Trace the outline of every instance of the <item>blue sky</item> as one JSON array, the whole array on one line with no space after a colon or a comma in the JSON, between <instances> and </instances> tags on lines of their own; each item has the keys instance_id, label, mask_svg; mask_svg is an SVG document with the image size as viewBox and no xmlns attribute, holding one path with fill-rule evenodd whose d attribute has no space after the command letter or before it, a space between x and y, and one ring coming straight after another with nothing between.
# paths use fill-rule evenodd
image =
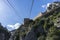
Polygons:
<instances>
[{"instance_id":1,"label":"blue sky","mask_svg":"<svg viewBox=\"0 0 60 40\"><path fill-rule=\"evenodd\" d=\"M23 23L24 18L29 18L29 15L31 19L32 19L36 16L41 12L44 12L46 9L46 7L42 8L44 7L41 6L46 5L49 3L51 3L55 1L60 1L58 0L34 0L34 4L31 12L31 17L30 15L30 14L29 14L32 2L32 0L10 0L8 1L12 4L10 5L14 5L13 6L16 10L18 13L15 13L15 12L11 6L10 6L6 0L0 0L0 22L1 22L3 26L5 26L10 30L15 29L14 25L15 26L18 25L22 23ZM22 17L19 17L20 16ZM8 26L7 27L7 25L8 25ZM12 27L9 27L10 26Z\"/></svg>"}]
</instances>

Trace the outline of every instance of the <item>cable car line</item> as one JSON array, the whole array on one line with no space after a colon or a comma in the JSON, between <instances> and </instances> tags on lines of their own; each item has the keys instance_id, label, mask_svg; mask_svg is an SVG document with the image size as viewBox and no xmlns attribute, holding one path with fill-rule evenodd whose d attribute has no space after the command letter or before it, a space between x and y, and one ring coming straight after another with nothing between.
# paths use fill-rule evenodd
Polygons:
<instances>
[{"instance_id":1,"label":"cable car line","mask_svg":"<svg viewBox=\"0 0 60 40\"><path fill-rule=\"evenodd\" d=\"M10 0L6 0L8 4L12 7L15 12L16 15L20 18L22 19L19 20L23 20L21 16L17 14L18 12L11 4L9 1Z\"/></svg>"},{"instance_id":2,"label":"cable car line","mask_svg":"<svg viewBox=\"0 0 60 40\"><path fill-rule=\"evenodd\" d=\"M34 0L32 0L32 2L30 10L30 13L29 16L30 14L29 19L31 16L31 14L34 3Z\"/></svg>"}]
</instances>

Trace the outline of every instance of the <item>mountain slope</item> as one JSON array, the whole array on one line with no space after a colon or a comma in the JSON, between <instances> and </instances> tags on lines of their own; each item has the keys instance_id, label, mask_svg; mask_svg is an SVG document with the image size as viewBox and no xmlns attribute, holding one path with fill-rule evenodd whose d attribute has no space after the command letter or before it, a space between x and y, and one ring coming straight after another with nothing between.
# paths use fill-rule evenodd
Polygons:
<instances>
[{"instance_id":1,"label":"mountain slope","mask_svg":"<svg viewBox=\"0 0 60 40\"><path fill-rule=\"evenodd\" d=\"M1 25L1 22L0 25L0 40L9 40L10 36L10 32L8 32L8 30Z\"/></svg>"},{"instance_id":2,"label":"mountain slope","mask_svg":"<svg viewBox=\"0 0 60 40\"><path fill-rule=\"evenodd\" d=\"M60 38L60 5L59 7L60 3L60 2L55 2L51 4L50 5L47 10L43 13L43 15L39 17L34 20L29 19L25 20L24 24L21 25L20 28L19 28L16 30L14 36L13 34L13 39L16 40L59 40ZM56 5L57 4L59 5Z\"/></svg>"}]
</instances>

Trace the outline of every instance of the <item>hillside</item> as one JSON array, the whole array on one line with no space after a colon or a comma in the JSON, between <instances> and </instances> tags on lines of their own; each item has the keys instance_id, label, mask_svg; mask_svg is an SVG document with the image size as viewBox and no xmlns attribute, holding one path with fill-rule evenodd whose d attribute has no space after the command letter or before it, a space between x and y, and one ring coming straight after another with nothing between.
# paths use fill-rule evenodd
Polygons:
<instances>
[{"instance_id":1,"label":"hillside","mask_svg":"<svg viewBox=\"0 0 60 40\"><path fill-rule=\"evenodd\" d=\"M6 28L1 25L1 22L0 24L0 40L9 40L11 34L10 33Z\"/></svg>"},{"instance_id":2,"label":"hillside","mask_svg":"<svg viewBox=\"0 0 60 40\"><path fill-rule=\"evenodd\" d=\"M39 17L35 17L37 18L34 20L26 18L24 21L24 24L23 24L17 29L12 37L13 37L13 40L60 40L60 5L59 7L60 3L60 2L53 2L53 3L49 5L50 6L46 8L48 9L43 13L43 15Z\"/></svg>"},{"instance_id":3,"label":"hillside","mask_svg":"<svg viewBox=\"0 0 60 40\"><path fill-rule=\"evenodd\" d=\"M54 2L50 4L49 7L47 7L46 11L39 15L40 16L35 17L35 19L34 20L27 18L24 19L24 24L20 24L22 25L17 29L10 32L9 33L7 29L5 29L0 23L0 40L60 40L60 2ZM11 36L10 34L11 32Z\"/></svg>"}]
</instances>

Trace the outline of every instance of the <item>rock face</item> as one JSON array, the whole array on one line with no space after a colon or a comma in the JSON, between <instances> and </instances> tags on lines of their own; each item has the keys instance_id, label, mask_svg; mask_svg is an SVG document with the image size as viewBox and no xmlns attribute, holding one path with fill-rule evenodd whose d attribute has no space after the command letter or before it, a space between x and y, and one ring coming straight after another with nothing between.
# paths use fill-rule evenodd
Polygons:
<instances>
[{"instance_id":1,"label":"rock face","mask_svg":"<svg viewBox=\"0 0 60 40\"><path fill-rule=\"evenodd\" d=\"M39 13L33 20L35 20L43 15L43 13Z\"/></svg>"},{"instance_id":2,"label":"rock face","mask_svg":"<svg viewBox=\"0 0 60 40\"><path fill-rule=\"evenodd\" d=\"M39 33L43 34L44 32L43 28L40 26L39 27L35 28L37 29L33 28L31 30L26 36L24 40L37 40L38 38L38 37L40 34ZM39 35L38 35L38 34L39 34Z\"/></svg>"},{"instance_id":3,"label":"rock face","mask_svg":"<svg viewBox=\"0 0 60 40\"><path fill-rule=\"evenodd\" d=\"M0 23L0 40L9 40L10 37L10 33L8 32L6 28L4 28Z\"/></svg>"},{"instance_id":4,"label":"rock face","mask_svg":"<svg viewBox=\"0 0 60 40\"><path fill-rule=\"evenodd\" d=\"M60 5L60 2L55 2L49 5L49 7L47 8L46 12L44 12L44 14L41 15L42 15L36 18L35 20L27 19L27 18L24 20L24 24L21 25L20 28L17 29L14 35L14 38L13 38L14 40L55 40L56 39L56 40L60 40L60 31L59 31L60 29L58 29L59 27L57 27L58 24L60 24L60 21L57 21L58 19L60 19L60 6L59 5ZM54 24L57 24L57 25ZM49 10L47 11L47 10ZM48 12L48 11L50 11ZM60 26L60 25L59 26Z\"/></svg>"},{"instance_id":5,"label":"rock face","mask_svg":"<svg viewBox=\"0 0 60 40\"><path fill-rule=\"evenodd\" d=\"M6 29L4 29L3 27L0 28L0 40L60 40L60 6L59 5L60 5L60 2L54 2L54 3L50 4L50 6L47 8L46 12L44 12L44 14L42 14L42 15L40 14L40 16L37 17L35 20L29 19L29 18L26 18L24 19L24 24L21 24L21 26L17 29L13 31L11 31L11 36L10 36L8 31L6 31ZM47 10L49 10L47 11ZM9 37L11 37L9 38ZM49 12L48 12L49 11Z\"/></svg>"},{"instance_id":6,"label":"rock face","mask_svg":"<svg viewBox=\"0 0 60 40\"><path fill-rule=\"evenodd\" d=\"M60 2L53 2L55 3L51 3L47 8L47 12L48 12L59 7L60 7Z\"/></svg>"},{"instance_id":7,"label":"rock face","mask_svg":"<svg viewBox=\"0 0 60 40\"><path fill-rule=\"evenodd\" d=\"M15 30L10 31L11 34L9 40L14 40L13 37L14 39Z\"/></svg>"},{"instance_id":8,"label":"rock face","mask_svg":"<svg viewBox=\"0 0 60 40\"><path fill-rule=\"evenodd\" d=\"M4 33L0 33L0 40L5 40L5 34ZM3 37L3 38L2 39L2 37Z\"/></svg>"}]
</instances>

